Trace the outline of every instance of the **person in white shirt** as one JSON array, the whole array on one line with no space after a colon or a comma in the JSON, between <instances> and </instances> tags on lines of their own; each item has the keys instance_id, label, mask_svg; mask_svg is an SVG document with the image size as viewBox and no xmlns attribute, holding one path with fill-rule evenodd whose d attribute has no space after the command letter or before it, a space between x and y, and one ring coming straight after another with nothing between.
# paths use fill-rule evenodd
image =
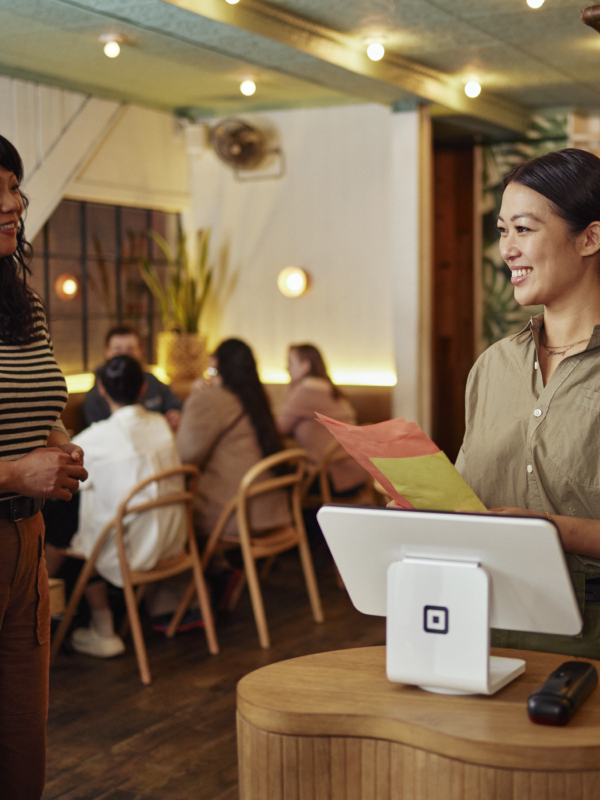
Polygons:
<instances>
[{"instance_id":1,"label":"person in white shirt","mask_svg":"<svg viewBox=\"0 0 600 800\"><path fill-rule=\"evenodd\" d=\"M111 415L108 419L95 423L72 440L85 449L89 477L80 490L77 531L68 545L75 552L89 557L98 538L109 521L113 519L123 497L135 484L151 475L181 465L171 428L163 415L146 410L138 401L145 388L144 372L136 359L127 355L119 355L109 360L99 371L99 390L109 404ZM176 555L184 548L186 534L184 508L177 506L166 506L133 518L127 525L126 544L129 564L133 570L150 570L161 559ZM75 630L70 641L76 651L100 657L110 657L124 652L124 642L115 634L104 581L94 581L88 585L86 596L92 615L90 627ZM110 537L97 560L96 569L100 576L116 586L123 586L115 539ZM56 542L52 530L60 526L49 524L46 551L50 575L56 574L64 558L55 545L65 546L65 541ZM161 491L183 490L182 477L177 477L169 487L161 482ZM139 497L139 501L156 497L157 484L150 484Z\"/></svg>"}]
</instances>

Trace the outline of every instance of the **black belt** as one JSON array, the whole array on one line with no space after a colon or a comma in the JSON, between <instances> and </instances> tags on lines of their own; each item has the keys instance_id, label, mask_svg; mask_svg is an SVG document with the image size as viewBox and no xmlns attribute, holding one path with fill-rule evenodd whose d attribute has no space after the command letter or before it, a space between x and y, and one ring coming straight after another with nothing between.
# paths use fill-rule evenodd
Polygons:
<instances>
[{"instance_id":1,"label":"black belt","mask_svg":"<svg viewBox=\"0 0 600 800\"><path fill-rule=\"evenodd\" d=\"M14 522L32 517L40 511L45 501L40 498L31 498L23 496L19 496L4 501L0 501L0 518Z\"/></svg>"}]
</instances>

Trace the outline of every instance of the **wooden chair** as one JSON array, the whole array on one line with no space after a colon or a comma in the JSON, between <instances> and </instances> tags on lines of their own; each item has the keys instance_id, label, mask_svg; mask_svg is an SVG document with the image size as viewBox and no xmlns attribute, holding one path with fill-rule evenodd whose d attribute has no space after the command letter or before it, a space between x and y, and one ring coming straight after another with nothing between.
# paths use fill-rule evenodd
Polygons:
<instances>
[{"instance_id":1,"label":"wooden chair","mask_svg":"<svg viewBox=\"0 0 600 800\"><path fill-rule=\"evenodd\" d=\"M316 622L323 622L324 618L310 551L303 523L301 503L302 486L307 454L302 448L285 450L263 459L251 468L242 478L238 491L223 510L208 540L202 559L205 570L217 547L240 546L243 557L245 577L248 583L260 644L265 650L271 646L262 596L255 561L261 558L271 559L277 555L294 547L298 547L313 616ZM248 503L251 498L284 489L290 493L291 524L269 531L252 532L248 510ZM291 473L265 479L264 474L275 467L285 464L295 468ZM234 535L224 533L225 526L234 513L236 514L238 533ZM187 606L182 603L174 621L177 625ZM191 584L183 601L190 601L193 593Z\"/></svg>"},{"instance_id":2,"label":"wooden chair","mask_svg":"<svg viewBox=\"0 0 600 800\"><path fill-rule=\"evenodd\" d=\"M189 464L160 472L136 484L125 496L120 504L115 518L104 528L82 570L53 641L51 651L51 662L55 659L90 577L94 574L96 561L109 536L114 532L118 553L127 610L127 618L122 632L130 625L141 679L146 685L151 683L151 675L138 612L138 607L147 585L173 576L189 570L193 570L192 591L183 609L184 613L194 593L198 596L209 651L214 655L219 652L208 594L196 542L192 519L192 506L194 495L194 488L198 475L198 468ZM131 514L139 514L157 508L174 504L185 504L186 512L187 542L184 550L179 555L159 561L152 570L145 571L131 570L127 558L124 536L124 519ZM191 478L187 490L168 493L148 501L135 504L135 496L150 484L178 476ZM173 637L182 616L176 612L166 633L169 638ZM75 553L67 553L74 557L82 557ZM178 609L182 608L183 600Z\"/></svg>"},{"instance_id":3,"label":"wooden chair","mask_svg":"<svg viewBox=\"0 0 600 800\"><path fill-rule=\"evenodd\" d=\"M379 505L375 491L373 478L369 475L364 487L353 497L332 497L329 468L331 464L344 460L350 457L341 445L333 438L321 459L312 469L308 471L303 482L303 505L307 508L319 508L324 504L334 504L364 506L374 506ZM336 581L339 588L345 588L341 575L335 564ZM308 494L315 480L318 480L319 494Z\"/></svg>"},{"instance_id":4,"label":"wooden chair","mask_svg":"<svg viewBox=\"0 0 600 800\"><path fill-rule=\"evenodd\" d=\"M303 503L308 506L313 507L328 503L348 505L378 505L374 490L374 482L372 477L368 476L365 486L354 497L340 498L332 497L329 469L332 464L351 457L334 438L332 439L319 463L307 472L303 482ZM308 495L309 490L316 478L318 481L319 495Z\"/></svg>"}]
</instances>

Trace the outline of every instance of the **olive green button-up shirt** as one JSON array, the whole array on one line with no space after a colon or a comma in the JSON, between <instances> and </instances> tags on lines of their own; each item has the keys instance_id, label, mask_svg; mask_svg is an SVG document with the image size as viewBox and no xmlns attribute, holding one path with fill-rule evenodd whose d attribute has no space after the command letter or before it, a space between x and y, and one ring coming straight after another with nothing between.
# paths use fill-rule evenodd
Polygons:
<instances>
[{"instance_id":1,"label":"olive green button-up shirt","mask_svg":"<svg viewBox=\"0 0 600 800\"><path fill-rule=\"evenodd\" d=\"M511 338L500 341L483 353L472 369L467 383L466 402L466 434L455 466L488 508L509 506L583 518L600 519L600 325L595 327L586 349L574 355L565 357L544 387L538 356L540 331L543 325L543 314L533 318L523 331Z\"/></svg>"},{"instance_id":2,"label":"olive green button-up shirt","mask_svg":"<svg viewBox=\"0 0 600 800\"><path fill-rule=\"evenodd\" d=\"M600 325L596 326L585 351L563 358L545 387L539 367L539 337L544 315L538 315L516 336L498 342L482 354L470 372L466 395L466 434L456 464L458 470L488 508L508 506L583 518L600 519ZM537 650L600 659L600 603L584 601L586 580L600 578L600 560L568 553L567 560L584 620L583 632L576 637L498 630L492 631L492 646Z\"/></svg>"}]
</instances>

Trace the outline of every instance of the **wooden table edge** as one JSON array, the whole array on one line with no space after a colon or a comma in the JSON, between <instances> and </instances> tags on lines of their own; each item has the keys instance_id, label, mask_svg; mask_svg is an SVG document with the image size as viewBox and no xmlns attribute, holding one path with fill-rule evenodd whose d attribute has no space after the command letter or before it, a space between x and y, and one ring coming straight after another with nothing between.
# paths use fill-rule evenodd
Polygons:
<instances>
[{"instance_id":1,"label":"wooden table edge","mask_svg":"<svg viewBox=\"0 0 600 800\"><path fill-rule=\"evenodd\" d=\"M600 743L589 746L578 744L566 748L562 743L551 747L530 745L483 742L422 727L414 723L377 715L324 712L320 714L313 711L307 713L264 707L246 698L244 694L251 681L252 672L237 684L237 711L242 720L258 730L279 735L321 737L363 738L396 743L444 756L465 763L489 767L540 772L558 772L591 771L600 769Z\"/></svg>"},{"instance_id":2,"label":"wooden table edge","mask_svg":"<svg viewBox=\"0 0 600 800\"><path fill-rule=\"evenodd\" d=\"M356 717L341 715L334 719L316 718L314 714L283 714L263 709L238 697L238 714L241 720L260 731L280 735L315 737L331 737L365 739L397 743L465 763L487 767L540 772L556 772L591 771L600 769L600 748L579 748L565 757L563 748L502 747L492 743L483 743L418 728L414 725L386 719L383 725L380 717Z\"/></svg>"}]
</instances>

